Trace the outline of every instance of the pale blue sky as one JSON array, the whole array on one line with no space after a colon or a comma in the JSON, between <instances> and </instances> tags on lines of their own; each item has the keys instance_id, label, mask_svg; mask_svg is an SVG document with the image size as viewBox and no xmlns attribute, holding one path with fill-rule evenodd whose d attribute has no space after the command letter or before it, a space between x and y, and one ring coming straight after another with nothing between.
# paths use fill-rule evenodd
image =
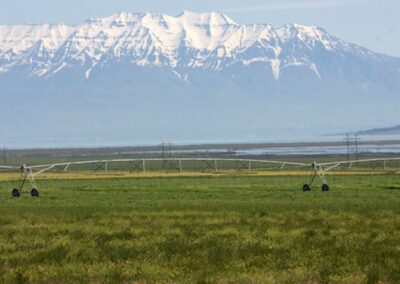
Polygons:
<instances>
[{"instance_id":1,"label":"pale blue sky","mask_svg":"<svg viewBox=\"0 0 400 284\"><path fill-rule=\"evenodd\" d=\"M79 23L88 18L106 16L119 11L146 12L162 13L176 15L185 10L197 11L202 12L215 10L223 12L239 23L269 23L276 26L291 22L295 22L309 25L314 24L322 27L331 33L345 40L359 44L376 51L400 57L400 0L394 0L245 0L130 0L0 0L0 24L62 22L68 24L74 24Z\"/></svg>"}]
</instances>

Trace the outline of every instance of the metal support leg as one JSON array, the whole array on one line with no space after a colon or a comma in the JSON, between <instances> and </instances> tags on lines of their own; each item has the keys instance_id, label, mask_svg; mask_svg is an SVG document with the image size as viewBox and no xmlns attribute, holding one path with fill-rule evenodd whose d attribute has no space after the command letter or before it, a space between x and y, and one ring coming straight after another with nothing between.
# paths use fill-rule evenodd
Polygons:
<instances>
[{"instance_id":1,"label":"metal support leg","mask_svg":"<svg viewBox=\"0 0 400 284\"><path fill-rule=\"evenodd\" d=\"M313 171L312 175L311 176L309 181L309 185L312 186L314 182L315 178L317 174L316 171Z\"/></svg>"},{"instance_id":2,"label":"metal support leg","mask_svg":"<svg viewBox=\"0 0 400 284\"><path fill-rule=\"evenodd\" d=\"M33 188L38 189L35 181L34 176L31 169L29 169L27 175L27 177L32 187Z\"/></svg>"},{"instance_id":3,"label":"metal support leg","mask_svg":"<svg viewBox=\"0 0 400 284\"><path fill-rule=\"evenodd\" d=\"M325 185L327 183L326 180L324 171L320 165L319 164L317 173L320 178Z\"/></svg>"},{"instance_id":4,"label":"metal support leg","mask_svg":"<svg viewBox=\"0 0 400 284\"><path fill-rule=\"evenodd\" d=\"M37 197L39 196L39 192L35 181L34 175L31 168L27 168L23 165L21 168L21 175L19 184L19 188L14 188L12 191L12 195L15 197L20 197L21 193L22 192L27 181L31 184L32 187L31 192L31 196L33 197Z\"/></svg>"},{"instance_id":5,"label":"metal support leg","mask_svg":"<svg viewBox=\"0 0 400 284\"><path fill-rule=\"evenodd\" d=\"M21 175L19 185L19 190L21 190L22 191L26 182L27 178L27 174L23 168L21 171Z\"/></svg>"},{"instance_id":6,"label":"metal support leg","mask_svg":"<svg viewBox=\"0 0 400 284\"><path fill-rule=\"evenodd\" d=\"M323 191L329 191L329 186L328 186L326 181L325 172L321 166L321 165L314 163L312 165L312 174L309 180L309 183L303 185L303 191L310 191L313 184L317 176L320 178L323 183L322 188Z\"/></svg>"}]
</instances>

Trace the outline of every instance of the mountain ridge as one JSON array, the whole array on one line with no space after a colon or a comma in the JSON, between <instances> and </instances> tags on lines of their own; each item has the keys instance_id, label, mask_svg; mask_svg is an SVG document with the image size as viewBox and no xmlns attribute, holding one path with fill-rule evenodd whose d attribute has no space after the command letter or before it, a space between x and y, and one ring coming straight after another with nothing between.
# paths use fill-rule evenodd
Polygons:
<instances>
[{"instance_id":1,"label":"mountain ridge","mask_svg":"<svg viewBox=\"0 0 400 284\"><path fill-rule=\"evenodd\" d=\"M0 140L13 141L41 137L54 137L58 142L62 136L80 141L81 137L109 137L124 140L122 134L140 141L160 141L165 138L191 141L206 138L210 141L263 139L285 132L311 135L348 132L357 129L364 129L397 121L400 102L400 59L377 53L363 47L343 41L318 27L289 24L276 28L267 24L241 25L221 13L202 13L184 12L177 16L149 14L118 13L105 18L91 19L72 27L61 24L33 26L25 25L0 25L0 120L12 122L0 125ZM23 114L29 114L29 124Z\"/></svg>"},{"instance_id":2,"label":"mountain ridge","mask_svg":"<svg viewBox=\"0 0 400 284\"><path fill-rule=\"evenodd\" d=\"M275 79L279 79L282 69L299 66L309 69L317 78L321 76L318 66L305 54L298 56L290 53L291 45L285 48L285 44L291 41L307 51L316 47L331 52L350 49L359 56L380 57L389 58L353 44L346 43L330 35L324 30L316 26L305 26L294 23L275 28L267 24L239 25L222 13L195 13L186 11L175 17L150 13L133 13L121 12L108 17L90 19L81 24L73 26L60 25L14 26L0 26L0 72L4 73L20 67L29 75L50 77L73 64L87 65L83 72L88 79L92 70L107 63L107 59L122 60L127 57L137 66L150 65L168 67L180 73L176 68L198 68L220 70L236 64L247 65L257 63L269 64Z\"/></svg>"},{"instance_id":3,"label":"mountain ridge","mask_svg":"<svg viewBox=\"0 0 400 284\"><path fill-rule=\"evenodd\" d=\"M391 127L377 128L359 131L356 132L356 134L361 135L399 135L400 133L400 125L398 125Z\"/></svg>"}]
</instances>

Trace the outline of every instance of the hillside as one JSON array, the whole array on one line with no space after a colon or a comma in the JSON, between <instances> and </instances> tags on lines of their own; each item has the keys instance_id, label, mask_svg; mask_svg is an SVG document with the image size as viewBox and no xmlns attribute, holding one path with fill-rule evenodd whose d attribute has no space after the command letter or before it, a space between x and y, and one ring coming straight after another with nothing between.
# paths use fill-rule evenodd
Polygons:
<instances>
[{"instance_id":1,"label":"hillside","mask_svg":"<svg viewBox=\"0 0 400 284\"><path fill-rule=\"evenodd\" d=\"M395 127L382 128L378 128L367 130L357 132L358 134L363 135L400 135L400 126L393 126Z\"/></svg>"}]
</instances>

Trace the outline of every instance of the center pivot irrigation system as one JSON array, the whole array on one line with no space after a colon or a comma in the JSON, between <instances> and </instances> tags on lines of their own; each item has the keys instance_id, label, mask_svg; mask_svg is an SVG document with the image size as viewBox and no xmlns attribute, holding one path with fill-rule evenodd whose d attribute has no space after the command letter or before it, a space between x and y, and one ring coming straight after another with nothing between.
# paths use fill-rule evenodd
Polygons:
<instances>
[{"instance_id":1,"label":"center pivot irrigation system","mask_svg":"<svg viewBox=\"0 0 400 284\"><path fill-rule=\"evenodd\" d=\"M320 178L322 182L321 190L327 193L330 189L326 179L325 174L330 171L341 166L347 166L351 168L353 164L358 164L376 162L382 162L385 169L386 163L390 161L400 161L400 157L397 158L371 159L348 161L343 161L320 163L315 162L311 164L305 163L286 161L261 160L253 159L224 159L202 158L177 158L143 159L118 159L102 160L86 161L66 162L50 164L28 166L24 164L20 167L10 166L0 166L0 170L13 171L20 171L20 177L18 187L13 188L12 193L12 197L20 197L25 185L30 182L31 188L30 193L32 197L39 197L39 191L35 181L35 177L51 170L60 169L65 172L74 166L92 165L96 167L95 170L103 170L107 173L109 164L124 163L129 163L134 170L146 172L146 164L153 162L160 162L168 167L183 173L182 162L201 162L204 166L204 171L218 171L218 164L222 162L235 162L246 166L248 171L252 171L252 165L256 163L261 164L277 165L282 169L286 166L291 166L308 169L311 173L309 180L303 186L303 191L307 192L311 191L311 187L314 183L316 178Z\"/></svg>"}]
</instances>

